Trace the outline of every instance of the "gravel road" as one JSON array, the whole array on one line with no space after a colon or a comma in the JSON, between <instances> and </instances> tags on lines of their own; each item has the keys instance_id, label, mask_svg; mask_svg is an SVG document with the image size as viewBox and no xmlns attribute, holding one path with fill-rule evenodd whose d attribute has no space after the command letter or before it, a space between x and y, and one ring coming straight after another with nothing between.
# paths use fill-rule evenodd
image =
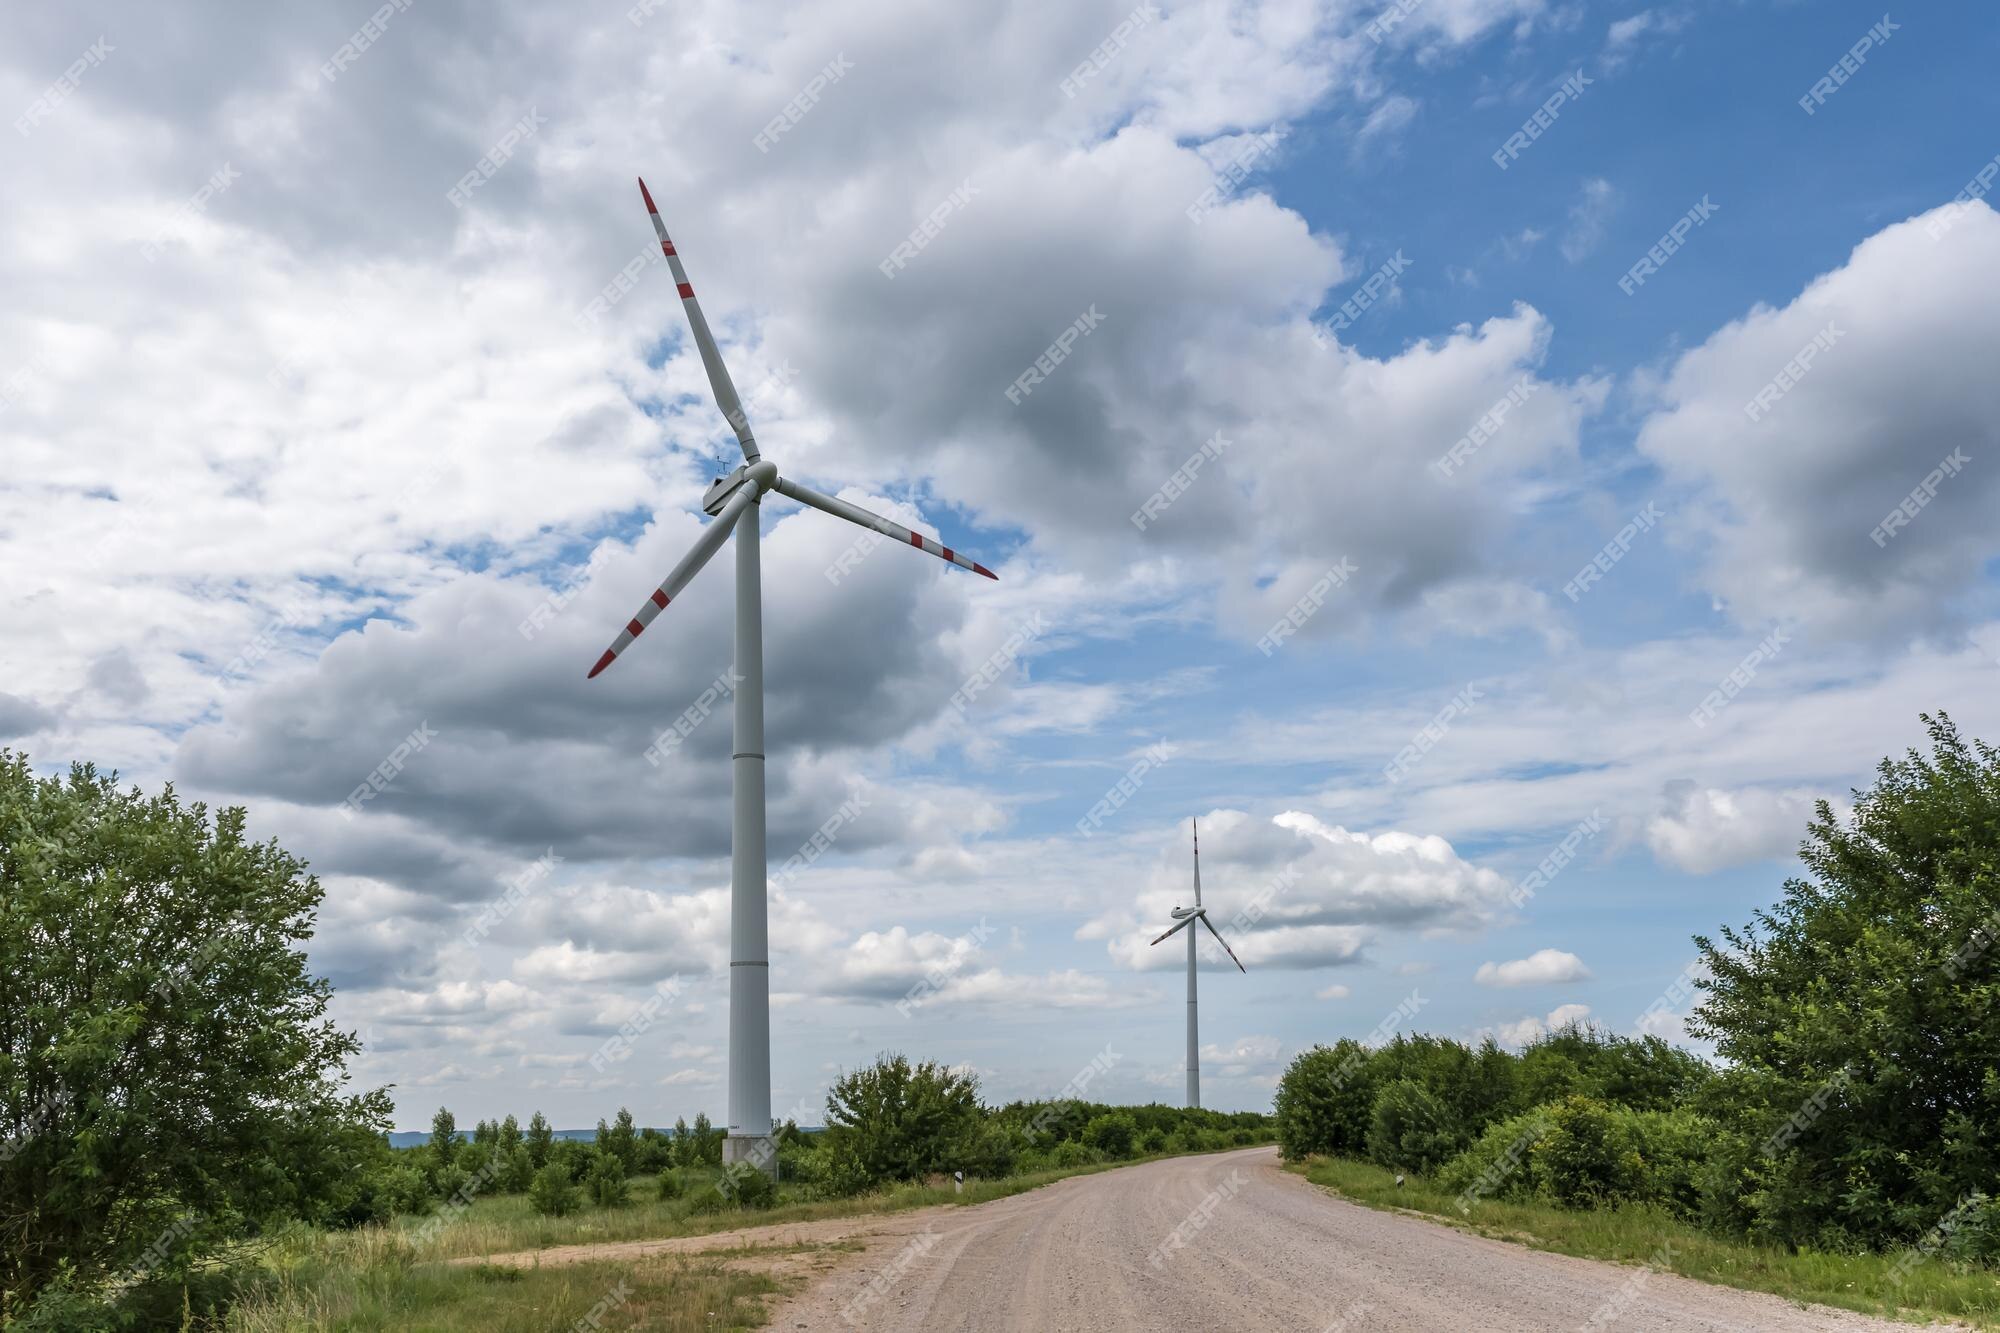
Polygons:
<instances>
[{"instance_id":1,"label":"gravel road","mask_svg":"<svg viewBox=\"0 0 2000 1333\"><path fill-rule=\"evenodd\" d=\"M1274 1149L1174 1159L1069 1180L992 1204L873 1218L846 1236L863 1244L774 1311L773 1329L863 1329L894 1333L1050 1333L1124 1333L1129 1330L1297 1330L1303 1333L1567 1329L1636 1331L1743 1330L1750 1333L1911 1327L1640 1269L1534 1251L1421 1220L1350 1205L1277 1168Z\"/></svg>"}]
</instances>

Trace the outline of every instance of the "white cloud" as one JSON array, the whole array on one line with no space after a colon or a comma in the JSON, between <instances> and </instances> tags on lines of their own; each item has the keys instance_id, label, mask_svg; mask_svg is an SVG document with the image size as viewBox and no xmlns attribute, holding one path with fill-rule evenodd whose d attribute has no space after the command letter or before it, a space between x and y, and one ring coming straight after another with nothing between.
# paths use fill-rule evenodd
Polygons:
<instances>
[{"instance_id":1,"label":"white cloud","mask_svg":"<svg viewBox=\"0 0 2000 1333\"><path fill-rule=\"evenodd\" d=\"M1733 618L1747 626L1800 621L1813 635L1842 634L1892 640L1964 627L1964 599L2000 546L1990 515L2000 506L2000 383L1979 351L2000 341L2000 307L1983 296L2000 278L2000 217L1981 200L1961 209L1939 209L1885 228L1856 247L1844 265L1814 280L1784 307L1758 306L1679 358L1657 389L1659 406L1640 430L1637 447L1691 495L1673 532L1701 554L1704 580ZM1958 449L1972 460L1958 475L1931 479L1935 497L1911 509L1916 518L1881 542L1873 534ZM1803 373L1786 370L1803 352L1812 362Z\"/></svg>"},{"instance_id":2,"label":"white cloud","mask_svg":"<svg viewBox=\"0 0 2000 1333\"><path fill-rule=\"evenodd\" d=\"M1477 968L1474 979L1478 984L1499 987L1515 987L1573 982L1590 979L1591 972L1575 954L1551 948L1544 948L1522 959L1502 963L1484 962Z\"/></svg>"},{"instance_id":3,"label":"white cloud","mask_svg":"<svg viewBox=\"0 0 2000 1333\"><path fill-rule=\"evenodd\" d=\"M1315 992L1315 998L1323 1000L1336 1000L1349 998L1352 993L1351 988L1343 984L1335 983Z\"/></svg>"},{"instance_id":4,"label":"white cloud","mask_svg":"<svg viewBox=\"0 0 2000 1333\"><path fill-rule=\"evenodd\" d=\"M1664 862L1691 873L1704 874L1738 864L1789 857L1796 854L1821 793L1806 789L1775 790L1755 788L1725 790L1683 781L1667 784L1659 811L1645 825L1647 846Z\"/></svg>"},{"instance_id":5,"label":"white cloud","mask_svg":"<svg viewBox=\"0 0 2000 1333\"><path fill-rule=\"evenodd\" d=\"M1204 836L1204 907L1246 967L1311 968L1357 961L1367 943L1385 931L1469 927L1493 918L1499 911L1509 885L1500 875L1464 862L1444 839L1395 831L1372 834L1353 832L1297 810L1262 819L1237 810L1218 810L1200 817ZM1192 903L1184 829L1167 836L1147 885L1133 903L1114 906L1077 931L1081 939L1105 938L1111 958L1127 967L1161 969L1185 965L1178 949L1152 947L1152 939L1170 924L1169 908ZM1218 948L1204 939L1199 951L1212 965L1231 966Z\"/></svg>"},{"instance_id":6,"label":"white cloud","mask_svg":"<svg viewBox=\"0 0 2000 1333\"><path fill-rule=\"evenodd\" d=\"M1580 262L1596 250L1603 240L1610 217L1616 212L1620 202L1620 193L1609 181L1602 178L1591 178L1583 183L1578 198L1571 206L1565 231L1560 241L1560 250L1566 260L1572 264Z\"/></svg>"},{"instance_id":7,"label":"white cloud","mask_svg":"<svg viewBox=\"0 0 2000 1333\"><path fill-rule=\"evenodd\" d=\"M1476 1036L1492 1035L1502 1046L1519 1048L1564 1027L1585 1022L1591 1014L1590 1006L1579 1003L1565 1003L1554 1008L1543 1018L1528 1016L1487 1029L1482 1029Z\"/></svg>"}]
</instances>

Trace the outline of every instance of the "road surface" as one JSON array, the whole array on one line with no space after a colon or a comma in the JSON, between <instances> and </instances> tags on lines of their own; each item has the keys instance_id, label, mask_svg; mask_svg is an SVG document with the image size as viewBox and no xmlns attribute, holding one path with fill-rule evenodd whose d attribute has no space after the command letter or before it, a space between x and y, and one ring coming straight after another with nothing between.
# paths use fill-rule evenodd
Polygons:
<instances>
[{"instance_id":1,"label":"road surface","mask_svg":"<svg viewBox=\"0 0 2000 1333\"><path fill-rule=\"evenodd\" d=\"M774 1306L773 1330L862 1328L883 1333L1147 1333L1159 1330L1283 1330L1307 1333L1571 1329L1647 1333L1736 1330L1752 1333L1902 1329L1910 1326L1689 1280L1666 1273L1534 1251L1419 1219L1351 1205L1277 1167L1274 1148L1165 1160L1072 1179L993 1203L750 1229L709 1237L566 1248L500 1260L547 1263L763 1244L840 1245L809 1265L784 1265L808 1275L804 1288Z\"/></svg>"}]
</instances>

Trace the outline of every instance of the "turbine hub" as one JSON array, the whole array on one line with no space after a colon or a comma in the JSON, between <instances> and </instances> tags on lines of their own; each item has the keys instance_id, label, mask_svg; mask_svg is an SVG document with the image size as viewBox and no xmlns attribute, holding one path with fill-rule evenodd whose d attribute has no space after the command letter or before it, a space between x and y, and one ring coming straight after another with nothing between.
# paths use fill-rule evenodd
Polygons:
<instances>
[{"instance_id":1,"label":"turbine hub","mask_svg":"<svg viewBox=\"0 0 2000 1333\"><path fill-rule=\"evenodd\" d=\"M772 489L778 475L775 464L760 458L757 462L741 465L726 475L713 480L702 500L703 511L711 516L717 515L730 496L746 482L753 482L757 485L759 494Z\"/></svg>"}]
</instances>

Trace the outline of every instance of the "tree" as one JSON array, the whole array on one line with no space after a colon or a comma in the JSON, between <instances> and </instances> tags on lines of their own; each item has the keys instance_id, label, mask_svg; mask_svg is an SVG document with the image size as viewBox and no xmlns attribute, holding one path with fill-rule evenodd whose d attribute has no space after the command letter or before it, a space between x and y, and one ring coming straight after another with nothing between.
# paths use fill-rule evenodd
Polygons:
<instances>
[{"instance_id":1,"label":"tree","mask_svg":"<svg viewBox=\"0 0 2000 1333\"><path fill-rule=\"evenodd\" d=\"M637 1152L637 1137L633 1117L628 1108L620 1107L614 1124L608 1125L602 1118L598 1123L596 1134L596 1146L600 1151L612 1154L628 1174L634 1169Z\"/></svg>"},{"instance_id":2,"label":"tree","mask_svg":"<svg viewBox=\"0 0 2000 1333\"><path fill-rule=\"evenodd\" d=\"M684 1117L678 1117L673 1130L673 1159L676 1166L689 1167L697 1164L696 1157L692 1147L692 1138L690 1129Z\"/></svg>"},{"instance_id":3,"label":"tree","mask_svg":"<svg viewBox=\"0 0 2000 1333\"><path fill-rule=\"evenodd\" d=\"M509 1114L502 1121L497 1132L497 1145L503 1154L508 1155L523 1142L521 1129L515 1115Z\"/></svg>"},{"instance_id":4,"label":"tree","mask_svg":"<svg viewBox=\"0 0 2000 1333\"><path fill-rule=\"evenodd\" d=\"M63 1270L86 1285L163 1252L167 1261L148 1270L170 1277L195 1259L290 1215L329 1221L356 1203L391 1113L386 1091L342 1097L346 1061L360 1043L325 1019L330 985L310 974L302 944L310 937L322 890L301 861L271 843L249 842L244 810L183 806L170 786L152 798L79 764L63 779L36 779L23 756L0 749L0 1308L22 1309Z\"/></svg>"},{"instance_id":5,"label":"tree","mask_svg":"<svg viewBox=\"0 0 2000 1333\"><path fill-rule=\"evenodd\" d=\"M851 1160L868 1183L909 1179L957 1168L959 1155L968 1148L984 1119L975 1078L929 1061L914 1065L901 1054L879 1057L872 1066L842 1076L830 1091L826 1107L828 1151Z\"/></svg>"},{"instance_id":6,"label":"tree","mask_svg":"<svg viewBox=\"0 0 2000 1333\"><path fill-rule=\"evenodd\" d=\"M693 1128L690 1141L694 1164L703 1165L720 1165L723 1141L726 1136L726 1130L714 1128L704 1112L698 1112Z\"/></svg>"},{"instance_id":7,"label":"tree","mask_svg":"<svg viewBox=\"0 0 2000 1333\"><path fill-rule=\"evenodd\" d=\"M1742 1152L1737 1192L1756 1201L1750 1228L1789 1243L1898 1242L1927 1230L1975 1188L1990 1191L2000 1167L2000 928L2000 756L1989 744L1963 741L1947 715L1925 716L1932 752L1882 761L1873 788L1855 792L1852 816L1844 823L1821 801L1800 851L1807 874L1786 881L1780 901L1741 930L1724 928L1720 944L1695 940L1711 974L1689 1030L1712 1039L1733 1067L1710 1092L1708 1108L1748 1122L1750 1150Z\"/></svg>"},{"instance_id":8,"label":"tree","mask_svg":"<svg viewBox=\"0 0 2000 1333\"><path fill-rule=\"evenodd\" d=\"M454 1117L448 1108L440 1107L433 1119L428 1146L434 1163L439 1168L447 1167L452 1164L460 1145Z\"/></svg>"},{"instance_id":9,"label":"tree","mask_svg":"<svg viewBox=\"0 0 2000 1333\"><path fill-rule=\"evenodd\" d=\"M543 1113L538 1110L533 1113L526 1135L526 1144L532 1162L538 1170L548 1163L554 1141L552 1128Z\"/></svg>"}]
</instances>

